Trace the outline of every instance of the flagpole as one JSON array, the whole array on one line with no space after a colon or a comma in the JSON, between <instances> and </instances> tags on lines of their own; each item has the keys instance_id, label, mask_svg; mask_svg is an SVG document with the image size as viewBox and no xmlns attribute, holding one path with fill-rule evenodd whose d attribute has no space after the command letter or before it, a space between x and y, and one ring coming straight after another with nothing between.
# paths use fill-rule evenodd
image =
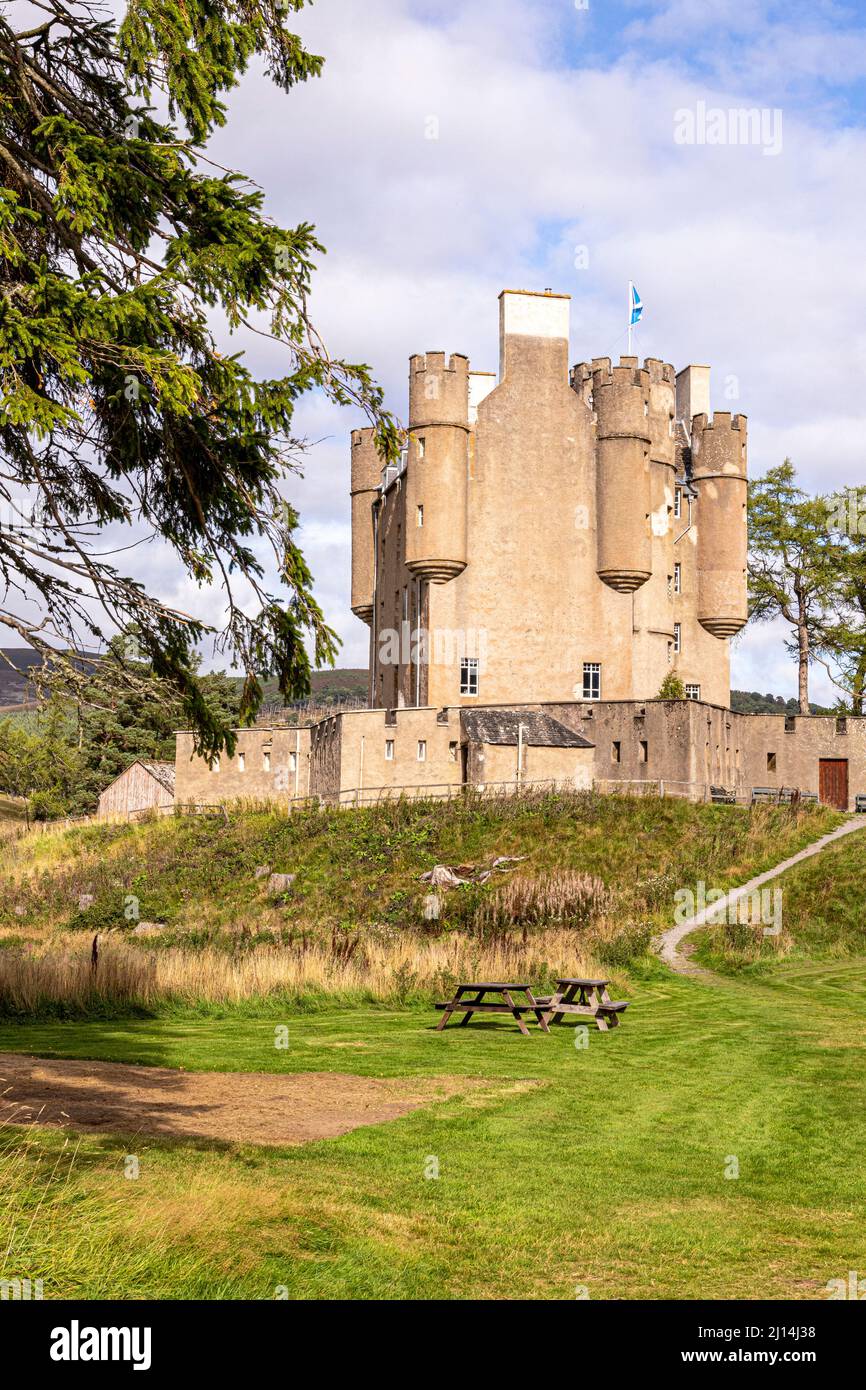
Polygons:
<instances>
[{"instance_id":1,"label":"flagpole","mask_svg":"<svg viewBox=\"0 0 866 1390\"><path fill-rule=\"evenodd\" d=\"M628 355L632 356L632 296L633 284L629 280L628 291Z\"/></svg>"}]
</instances>

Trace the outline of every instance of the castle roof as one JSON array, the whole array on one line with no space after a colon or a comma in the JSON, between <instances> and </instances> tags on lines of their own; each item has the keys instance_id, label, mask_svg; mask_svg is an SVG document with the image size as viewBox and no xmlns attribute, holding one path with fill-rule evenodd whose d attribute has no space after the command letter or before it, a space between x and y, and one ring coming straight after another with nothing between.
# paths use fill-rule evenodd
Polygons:
<instances>
[{"instance_id":1,"label":"castle roof","mask_svg":"<svg viewBox=\"0 0 866 1390\"><path fill-rule=\"evenodd\" d=\"M576 748L593 748L593 744L545 712L520 709L506 709L496 708L461 710L462 730L469 741L498 745L517 745L519 725L523 726L522 742L530 746Z\"/></svg>"}]
</instances>

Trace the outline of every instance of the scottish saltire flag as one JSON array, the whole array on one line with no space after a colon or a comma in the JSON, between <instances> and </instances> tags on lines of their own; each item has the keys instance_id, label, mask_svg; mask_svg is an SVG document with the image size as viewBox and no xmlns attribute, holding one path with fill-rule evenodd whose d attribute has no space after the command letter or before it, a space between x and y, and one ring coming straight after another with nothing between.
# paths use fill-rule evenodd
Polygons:
<instances>
[{"instance_id":1,"label":"scottish saltire flag","mask_svg":"<svg viewBox=\"0 0 866 1390\"><path fill-rule=\"evenodd\" d=\"M632 326L639 322L643 312L643 304L639 294L634 284L630 282L630 302L631 306L630 323Z\"/></svg>"}]
</instances>

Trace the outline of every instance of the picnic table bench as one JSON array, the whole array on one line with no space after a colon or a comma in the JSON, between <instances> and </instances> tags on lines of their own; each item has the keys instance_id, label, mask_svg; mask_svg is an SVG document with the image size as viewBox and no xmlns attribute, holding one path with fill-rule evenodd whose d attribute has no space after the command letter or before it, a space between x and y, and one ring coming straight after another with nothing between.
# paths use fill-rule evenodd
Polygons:
<instances>
[{"instance_id":1,"label":"picnic table bench","mask_svg":"<svg viewBox=\"0 0 866 1390\"><path fill-rule=\"evenodd\" d=\"M475 1012L509 1014L513 1016L523 1034L528 1036L528 1030L523 1019L523 1014L530 1013L534 1014L540 1028L545 1032L549 1031L544 1009L540 1008L528 983L483 982L479 983L462 983L458 985L451 1000L436 1004L436 1008L442 1011L442 1018L436 1029L441 1032L454 1012L463 1012L460 1026L467 1024ZM516 1003L514 994L525 995L527 1003ZM495 996L486 1000L485 995Z\"/></svg>"},{"instance_id":2,"label":"picnic table bench","mask_svg":"<svg viewBox=\"0 0 866 1390\"><path fill-rule=\"evenodd\" d=\"M544 1006L546 1022L563 1023L566 1015L588 1016L594 1018L598 1029L602 1032L619 1025L619 1016L628 1006L628 1001L611 1001L608 991L609 980L583 977L565 977L558 980L556 990L551 996L537 997L535 1002Z\"/></svg>"}]
</instances>

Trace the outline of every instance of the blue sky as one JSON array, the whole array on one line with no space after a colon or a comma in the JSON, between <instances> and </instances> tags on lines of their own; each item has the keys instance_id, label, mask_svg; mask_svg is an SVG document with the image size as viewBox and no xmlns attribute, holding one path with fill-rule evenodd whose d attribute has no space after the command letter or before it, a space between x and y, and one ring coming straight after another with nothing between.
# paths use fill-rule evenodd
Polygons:
<instances>
[{"instance_id":1,"label":"blue sky","mask_svg":"<svg viewBox=\"0 0 866 1390\"><path fill-rule=\"evenodd\" d=\"M497 366L497 294L503 287L552 288L572 294L572 361L621 350L627 281L634 278L647 306L635 351L683 365L693 360L713 364L714 405L749 415L751 475L790 456L813 491L866 482L866 264L863 256L866 150L866 15L863 8L821 0L589 0L588 11L567 0L464 0L457 6L416 0L319 0L294 21L310 47L327 58L323 77L285 96L252 70L230 104L230 124L214 141L215 157L250 174L266 189L268 210L281 224L312 220L328 250L316 278L312 311L333 354L371 363L398 415L404 411L407 357L429 348L466 352L478 370ZM341 664L365 663L367 630L349 611L348 432L357 420L311 397L298 413L299 430L317 443L291 493L303 516L302 540L329 620L345 640ZM678 112L699 106L781 110L781 148L768 156L761 145L681 145L673 138ZM754 628L735 644L734 685L793 694L796 676L777 629ZM167 599L218 618L218 595L202 594L153 555L142 557L143 577ZM249 357L263 373L281 371L278 348L250 343ZM812 694L829 698L830 685L816 669ZM588 268L575 268L577 246L588 249ZM424 138L431 115L439 121L438 139ZM722 399L724 382L735 382L737 398Z\"/></svg>"}]
</instances>

